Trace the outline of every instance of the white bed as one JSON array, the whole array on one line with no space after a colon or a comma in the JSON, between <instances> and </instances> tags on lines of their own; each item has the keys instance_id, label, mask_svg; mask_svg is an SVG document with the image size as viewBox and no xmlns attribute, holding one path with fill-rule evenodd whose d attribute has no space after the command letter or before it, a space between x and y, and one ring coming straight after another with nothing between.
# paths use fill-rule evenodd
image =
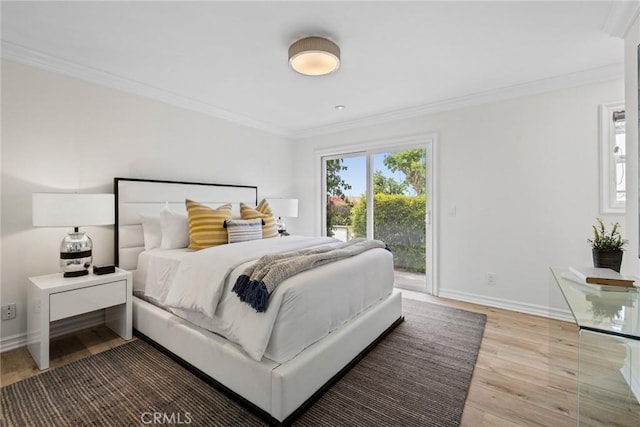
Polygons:
<instances>
[{"instance_id":1,"label":"white bed","mask_svg":"<svg viewBox=\"0 0 640 427\"><path fill-rule=\"evenodd\" d=\"M386 332L402 320L400 294L392 290L393 272L384 255L371 251L299 274L285 281L272 294L269 301L279 301L271 312L274 319L273 330L269 328L268 345L259 352L251 352L253 347L232 331L252 328L233 318L238 312L250 317L244 304L230 294L228 284L221 299L222 308L212 320L196 313L163 307L166 290L164 286L172 280L189 253L182 249L145 251L139 214L152 214L168 203L171 209L184 210L184 199L189 198L214 207L226 203L232 203L235 212L240 202L252 205L257 204L257 187L204 184L116 178L113 185L116 198L116 213L115 260L120 267L134 272L134 327L137 331L203 373L269 422L288 424L318 398L336 379ZM294 245L298 237L266 239L273 241L268 245ZM244 268L244 264L234 269L227 280L231 283ZM322 298L322 304L316 304L308 298ZM200 251L200 257L207 251L226 250L212 248ZM304 325L305 318L317 320L312 324ZM375 283L371 288L363 288L364 282ZM255 243L264 246L268 242Z\"/></svg>"}]
</instances>

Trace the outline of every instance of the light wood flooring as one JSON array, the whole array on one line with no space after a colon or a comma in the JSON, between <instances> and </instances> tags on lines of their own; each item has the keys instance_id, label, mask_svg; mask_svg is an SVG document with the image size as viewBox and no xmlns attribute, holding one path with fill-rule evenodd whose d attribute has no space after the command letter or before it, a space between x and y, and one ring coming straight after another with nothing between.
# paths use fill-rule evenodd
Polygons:
<instances>
[{"instance_id":1,"label":"light wood flooring","mask_svg":"<svg viewBox=\"0 0 640 427\"><path fill-rule=\"evenodd\" d=\"M487 322L477 362L462 419L462 426L474 427L487 426L532 426L559 427L576 425L577 403L578 333L574 324L524 314L420 294L418 298L429 302L486 314ZM51 345L51 369L125 343L126 342L102 325L52 340ZM22 348L0 354L0 381L3 386L40 373L26 349ZM592 420L581 418L581 425L640 425L626 423L632 419L640 419L640 408L637 404L618 413L613 422L603 424L600 418L606 411L599 411Z\"/></svg>"},{"instance_id":2,"label":"light wood flooring","mask_svg":"<svg viewBox=\"0 0 640 427\"><path fill-rule=\"evenodd\" d=\"M128 342L103 325L79 331L72 334L54 338L50 342L50 369L52 369L123 344ZM40 371L25 346L17 349L5 352L0 354L0 385L4 386L47 371Z\"/></svg>"}]
</instances>

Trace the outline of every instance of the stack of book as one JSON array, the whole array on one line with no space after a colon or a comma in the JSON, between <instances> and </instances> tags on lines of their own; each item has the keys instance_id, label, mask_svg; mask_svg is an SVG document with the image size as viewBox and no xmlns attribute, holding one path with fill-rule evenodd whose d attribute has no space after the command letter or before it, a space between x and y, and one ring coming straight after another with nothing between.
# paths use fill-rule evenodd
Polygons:
<instances>
[{"instance_id":1,"label":"stack of book","mask_svg":"<svg viewBox=\"0 0 640 427\"><path fill-rule=\"evenodd\" d=\"M622 275L614 270L606 268L601 268L581 267L583 268L570 267L569 273L566 278L598 290L615 291L636 291L635 280L631 278Z\"/></svg>"}]
</instances>

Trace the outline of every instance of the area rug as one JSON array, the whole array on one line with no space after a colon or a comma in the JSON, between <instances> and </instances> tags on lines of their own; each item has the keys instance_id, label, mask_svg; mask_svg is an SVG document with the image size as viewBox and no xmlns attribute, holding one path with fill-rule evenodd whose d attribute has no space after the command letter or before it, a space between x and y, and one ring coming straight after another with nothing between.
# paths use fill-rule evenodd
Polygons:
<instances>
[{"instance_id":1,"label":"area rug","mask_svg":"<svg viewBox=\"0 0 640 427\"><path fill-rule=\"evenodd\" d=\"M404 322L397 327L295 422L295 426L459 426L486 320L484 315L403 298ZM142 340L132 342L4 387L0 390L2 412L0 426L123 426L145 425L242 426L261 426L266 424L250 412L191 373L170 358Z\"/></svg>"}]
</instances>

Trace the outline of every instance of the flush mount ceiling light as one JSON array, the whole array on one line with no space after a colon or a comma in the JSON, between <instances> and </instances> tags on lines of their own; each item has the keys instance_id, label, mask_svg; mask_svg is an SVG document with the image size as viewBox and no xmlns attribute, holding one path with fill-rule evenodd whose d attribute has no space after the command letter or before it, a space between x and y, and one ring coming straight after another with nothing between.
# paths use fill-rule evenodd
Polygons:
<instances>
[{"instance_id":1,"label":"flush mount ceiling light","mask_svg":"<svg viewBox=\"0 0 640 427\"><path fill-rule=\"evenodd\" d=\"M301 74L311 76L320 76L328 74L337 70L340 64L340 50L336 43L321 37L307 37L294 42L289 49L289 64L295 71Z\"/></svg>"}]
</instances>

